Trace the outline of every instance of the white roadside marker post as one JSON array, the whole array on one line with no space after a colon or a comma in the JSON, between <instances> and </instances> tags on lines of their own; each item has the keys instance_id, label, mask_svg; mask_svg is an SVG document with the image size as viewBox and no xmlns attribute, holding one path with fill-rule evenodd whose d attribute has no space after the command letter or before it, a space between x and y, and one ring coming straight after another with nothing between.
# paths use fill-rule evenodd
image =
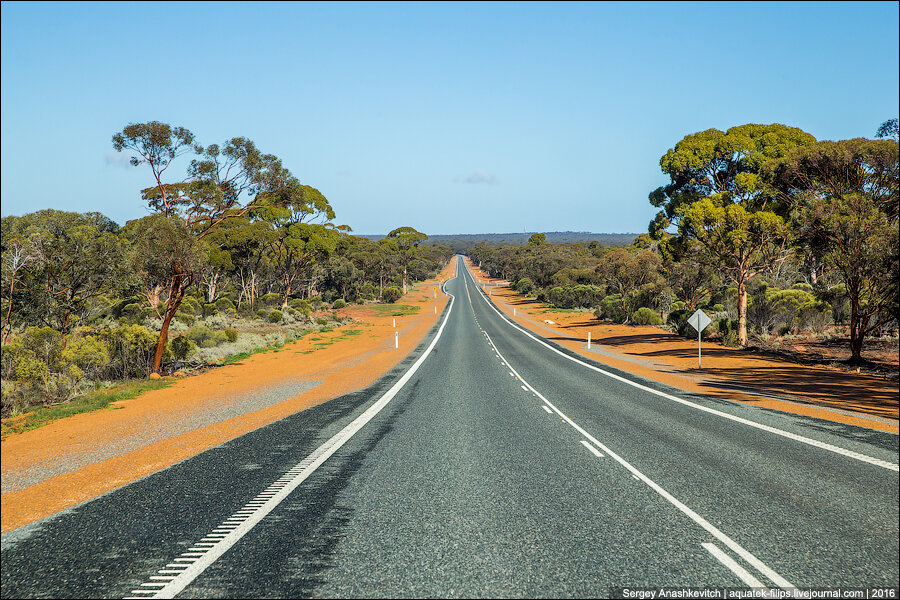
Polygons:
<instances>
[{"instance_id":1,"label":"white roadside marker post","mask_svg":"<svg viewBox=\"0 0 900 600\"><path fill-rule=\"evenodd\" d=\"M399 333L395 331L395 349L398 349L399 347Z\"/></svg>"},{"instance_id":2,"label":"white roadside marker post","mask_svg":"<svg viewBox=\"0 0 900 600\"><path fill-rule=\"evenodd\" d=\"M701 341L702 331L711 323L711 319L701 310L699 309L688 318L688 322L698 333L698 369L702 368Z\"/></svg>"},{"instance_id":3,"label":"white roadside marker post","mask_svg":"<svg viewBox=\"0 0 900 600\"><path fill-rule=\"evenodd\" d=\"M591 333L589 330L587 338L587 349L590 350L591 348Z\"/></svg>"},{"instance_id":4,"label":"white roadside marker post","mask_svg":"<svg viewBox=\"0 0 900 600\"><path fill-rule=\"evenodd\" d=\"M392 325L395 329L396 327L396 320L395 316L392 320Z\"/></svg>"},{"instance_id":5,"label":"white roadside marker post","mask_svg":"<svg viewBox=\"0 0 900 600\"><path fill-rule=\"evenodd\" d=\"M514 308L514 317L518 316L517 315L517 310L518 309Z\"/></svg>"}]
</instances>

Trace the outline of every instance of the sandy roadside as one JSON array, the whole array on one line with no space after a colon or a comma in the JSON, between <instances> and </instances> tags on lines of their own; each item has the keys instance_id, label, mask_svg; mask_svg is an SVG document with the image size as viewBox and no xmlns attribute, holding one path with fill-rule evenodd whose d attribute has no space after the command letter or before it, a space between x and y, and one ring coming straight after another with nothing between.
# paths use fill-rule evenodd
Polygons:
<instances>
[{"instance_id":1,"label":"sandy roadside","mask_svg":"<svg viewBox=\"0 0 900 600\"><path fill-rule=\"evenodd\" d=\"M517 323L540 335L593 360L690 392L761 406L766 408L894 433L900 432L898 425L900 390L897 383L870 375L846 372L825 367L800 365L776 358L744 352L703 340L702 370L697 365L697 342L685 339L656 327L627 326L600 323L591 313L558 311L545 308L543 304L512 291L466 260L475 278L490 285L493 303ZM589 331L592 339L592 350L585 349Z\"/></svg>"},{"instance_id":2,"label":"sandy roadside","mask_svg":"<svg viewBox=\"0 0 900 600\"><path fill-rule=\"evenodd\" d=\"M113 404L111 409L76 415L28 432L11 435L1 443L3 489L0 516L4 533L106 493L248 432L315 405L369 385L400 362L418 344L437 321L449 298L436 291L437 283L455 276L455 259L436 278L419 284L397 303L420 307L417 314L397 317L383 316L364 306L349 306L336 312L357 317L358 322L337 327L333 331L309 335L274 352L254 355L240 362L176 381L172 386ZM394 331L399 332L399 349L394 349Z\"/></svg>"}]
</instances>

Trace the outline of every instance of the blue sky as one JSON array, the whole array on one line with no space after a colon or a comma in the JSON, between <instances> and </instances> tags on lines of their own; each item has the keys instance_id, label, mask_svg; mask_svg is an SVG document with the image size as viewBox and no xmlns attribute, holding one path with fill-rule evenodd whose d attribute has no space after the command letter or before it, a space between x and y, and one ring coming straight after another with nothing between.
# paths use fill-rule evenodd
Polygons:
<instances>
[{"instance_id":1,"label":"blue sky","mask_svg":"<svg viewBox=\"0 0 900 600\"><path fill-rule=\"evenodd\" d=\"M687 134L713 127L778 122L802 128L822 140L872 136L880 123L898 114L898 3L504 3L494 4L270 3L2 3L2 31L2 216L46 208L102 212L120 223L147 214L138 192L152 183L148 169L131 167L111 149L110 137L129 123L158 120L190 128L204 145L243 135L280 158L302 182L319 188L333 204L339 221L358 233L383 233L405 224L431 234L534 231L644 232L654 213L646 194L666 181L657 164L661 155Z\"/></svg>"}]
</instances>

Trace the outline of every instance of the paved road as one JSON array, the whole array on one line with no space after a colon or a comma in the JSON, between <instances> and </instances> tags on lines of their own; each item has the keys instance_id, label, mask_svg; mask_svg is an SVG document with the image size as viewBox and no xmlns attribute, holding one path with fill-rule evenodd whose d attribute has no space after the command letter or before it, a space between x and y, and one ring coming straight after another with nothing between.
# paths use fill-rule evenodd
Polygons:
<instances>
[{"instance_id":1,"label":"paved road","mask_svg":"<svg viewBox=\"0 0 900 600\"><path fill-rule=\"evenodd\" d=\"M2 597L545 597L603 597L618 587L811 588L893 588L898 586L898 437L888 434L686 394L586 360L515 327L492 307L460 262L459 276L445 286L454 299L421 347L373 386L272 424L79 507L3 536Z\"/></svg>"}]
</instances>

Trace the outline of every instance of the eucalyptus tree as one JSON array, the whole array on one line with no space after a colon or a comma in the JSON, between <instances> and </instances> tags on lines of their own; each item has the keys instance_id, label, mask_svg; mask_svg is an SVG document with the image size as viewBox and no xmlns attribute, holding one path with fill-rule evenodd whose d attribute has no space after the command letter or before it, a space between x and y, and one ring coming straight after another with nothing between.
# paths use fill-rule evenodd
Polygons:
<instances>
[{"instance_id":1,"label":"eucalyptus tree","mask_svg":"<svg viewBox=\"0 0 900 600\"><path fill-rule=\"evenodd\" d=\"M10 223L12 231L21 240L28 239L30 265L29 276L22 289L24 295L22 309L30 315L30 320L55 328L62 334L62 343L64 348L73 324L109 307L100 299L110 290L120 271L120 245L117 235L118 225L100 213L78 213L47 209L28 214Z\"/></svg>"},{"instance_id":2,"label":"eucalyptus tree","mask_svg":"<svg viewBox=\"0 0 900 600\"><path fill-rule=\"evenodd\" d=\"M317 189L294 180L283 191L284 202L255 211L256 217L268 225L268 232L265 238L266 253L277 273L283 296L283 306L287 306L290 296L296 291L298 282L305 276L307 283L306 296L310 295L315 288L316 277L315 268L332 254L346 226L336 226L332 223L335 213L325 196Z\"/></svg>"},{"instance_id":3,"label":"eucalyptus tree","mask_svg":"<svg viewBox=\"0 0 900 600\"><path fill-rule=\"evenodd\" d=\"M869 140L859 138L835 142L825 141L799 149L767 168L764 174L783 199L793 207L793 223L802 238L817 239L826 264L839 273L850 299L850 339L851 361L859 363L865 336L898 319L898 284L900 277L897 213L896 207L900 193L900 175L898 171L898 143L892 140Z\"/></svg>"},{"instance_id":4,"label":"eucalyptus tree","mask_svg":"<svg viewBox=\"0 0 900 600\"><path fill-rule=\"evenodd\" d=\"M196 143L194 134L184 128L153 121L148 123L130 124L112 137L114 150L132 152L131 162L133 166L148 165L156 183L141 192L151 211L165 219L152 221L159 233L181 243L181 234L200 240L226 220L239 218L261 207L276 207L289 201L289 189L297 182L276 156L261 153L252 141L240 137L232 138L221 146L211 145L205 149ZM196 279L201 261L183 260L185 253L175 252L168 255L172 260L166 269L154 272L166 273L166 279L157 281L158 291L167 295L161 329L152 366L154 373L159 370L170 324L188 288ZM170 183L163 181L163 175L176 159L190 153L196 154L187 167L187 175L183 180ZM178 223L183 231L177 236L169 230L172 223ZM149 243L141 246L150 252L159 246Z\"/></svg>"},{"instance_id":5,"label":"eucalyptus tree","mask_svg":"<svg viewBox=\"0 0 900 600\"><path fill-rule=\"evenodd\" d=\"M0 293L2 293L3 315L2 330L2 343L6 344L12 329L13 308L15 304L19 309L25 304L17 293L24 285L24 280L31 267L37 260L37 256L28 238L24 236L17 226L21 217L9 216L3 218L0 230L0 270L2 277L0 284Z\"/></svg>"},{"instance_id":6,"label":"eucalyptus tree","mask_svg":"<svg viewBox=\"0 0 900 600\"><path fill-rule=\"evenodd\" d=\"M402 288L403 294L407 294L408 280L408 266L410 261L415 255L417 249L421 243L427 240L428 236L418 231L412 227L404 226L393 230L387 234L386 239L392 241L396 246L396 250L402 270Z\"/></svg>"},{"instance_id":7,"label":"eucalyptus tree","mask_svg":"<svg viewBox=\"0 0 900 600\"><path fill-rule=\"evenodd\" d=\"M768 191L760 179L760 170L769 161L783 157L798 147L814 143L816 138L799 129L778 124L765 125L747 124L723 131L712 129L686 136L659 159L661 168L670 178L670 183L655 190L648 196L652 205L661 208L649 227L652 236L659 239L674 225L678 237L697 240L701 251L696 255L699 261L715 269L721 276L735 285L738 291L738 344L747 344L747 283L751 277L774 270L789 254L789 230L784 221L788 208Z\"/></svg>"}]
</instances>

